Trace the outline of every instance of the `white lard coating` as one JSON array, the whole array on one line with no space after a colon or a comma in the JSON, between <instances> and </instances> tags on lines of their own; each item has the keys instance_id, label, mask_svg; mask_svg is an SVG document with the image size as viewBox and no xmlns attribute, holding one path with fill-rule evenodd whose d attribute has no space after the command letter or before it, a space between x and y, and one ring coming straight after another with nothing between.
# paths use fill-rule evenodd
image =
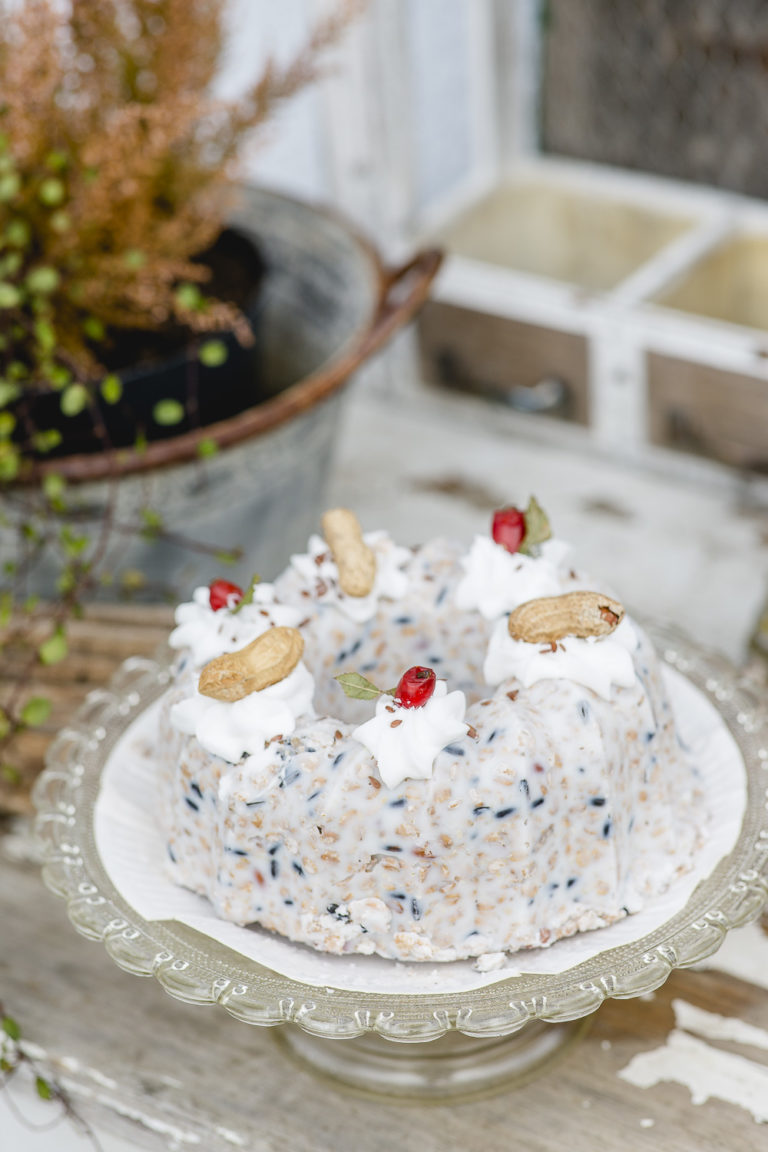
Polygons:
<instances>
[{"instance_id":1,"label":"white lard coating","mask_svg":"<svg viewBox=\"0 0 768 1152\"><path fill-rule=\"evenodd\" d=\"M166 822L171 872L179 882L209 897L220 916L240 924L257 923L328 952L371 953L402 960L447 960L550 944L560 937L613 922L667 887L700 840L705 823L695 773L678 744L653 652L638 628L631 687L614 687L609 700L574 682L544 679L526 688L509 678L489 694L478 685L491 627L477 612L457 612L454 596L461 574L461 548L437 541L417 551L409 562L407 604L380 600L375 618L358 625L329 604L315 603L294 569L276 581L276 596L307 611L305 658L316 679L316 708L333 718L299 721L292 736L233 766L204 753L194 738L183 739L179 756L168 768ZM470 699L465 720L476 728L438 753L430 780L408 779L391 789L382 784L374 757L351 736L354 725L370 717L371 704L345 699L331 677L341 671L359 670L383 688L393 685L406 666L428 663Z\"/></svg>"},{"instance_id":2,"label":"white lard coating","mask_svg":"<svg viewBox=\"0 0 768 1152\"><path fill-rule=\"evenodd\" d=\"M169 638L169 644L174 649L183 650L197 670L219 655L236 651L244 647L272 626L294 627L299 623L300 615L296 608L276 601L272 583L260 583L253 588L253 603L244 605L236 611L225 608L214 611L210 605L210 592L207 585L194 589L192 601L178 605L175 612L176 625Z\"/></svg>"}]
</instances>

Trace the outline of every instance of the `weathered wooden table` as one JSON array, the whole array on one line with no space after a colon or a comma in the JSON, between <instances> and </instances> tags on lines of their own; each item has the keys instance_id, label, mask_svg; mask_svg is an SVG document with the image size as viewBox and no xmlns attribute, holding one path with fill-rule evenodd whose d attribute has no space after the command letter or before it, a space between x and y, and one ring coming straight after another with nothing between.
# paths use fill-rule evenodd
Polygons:
<instances>
[{"instance_id":1,"label":"weathered wooden table","mask_svg":"<svg viewBox=\"0 0 768 1152\"><path fill-rule=\"evenodd\" d=\"M580 1044L554 1070L517 1091L482 1102L428 1108L362 1100L315 1079L286 1058L270 1030L247 1027L216 1008L193 1007L174 1001L153 981L120 972L101 946L79 938L67 921L63 903L45 891L22 824L7 824L0 838L0 996L72 1095L78 1110L102 1131L120 1133L140 1148L314 1152L335 1149L435 1152L445 1149L528 1150L659 1149L675 1152L768 1148L768 1104L768 938L756 924L733 933L707 970L678 971L650 998L605 1003ZM484 529L488 506L536 492L565 538L576 539L584 566L607 574L639 611L674 621L737 660L745 658L748 633L768 578L765 507L737 481L670 480L636 473L615 463L589 461L558 435L532 443L523 425L465 401L444 403L422 394L405 411L399 404L359 396L349 409L331 499L355 505L368 526L385 523L405 542L447 531L464 538ZM169 608L95 608L72 630L72 658L44 675L56 701L52 728L129 653L151 652L167 633ZM25 749L30 770L43 741L36 737ZM24 1145L6 1147L0 1118L1 1152L26 1152ZM60 1128L50 1134L50 1149L63 1147Z\"/></svg>"}]
</instances>

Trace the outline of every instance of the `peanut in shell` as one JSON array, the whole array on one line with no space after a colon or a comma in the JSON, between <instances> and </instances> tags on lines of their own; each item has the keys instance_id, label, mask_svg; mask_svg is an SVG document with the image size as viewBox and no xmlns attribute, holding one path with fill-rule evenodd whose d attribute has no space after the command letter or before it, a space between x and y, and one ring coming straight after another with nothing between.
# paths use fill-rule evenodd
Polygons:
<instances>
[{"instance_id":1,"label":"peanut in shell","mask_svg":"<svg viewBox=\"0 0 768 1152\"><path fill-rule=\"evenodd\" d=\"M533 643L550 644L570 636L582 638L606 636L613 632L623 618L625 610L621 603L604 594L590 591L576 591L557 596L539 598L519 605L510 615L508 621L508 633L513 639Z\"/></svg>"},{"instance_id":2,"label":"peanut in shell","mask_svg":"<svg viewBox=\"0 0 768 1152\"><path fill-rule=\"evenodd\" d=\"M294 670L302 656L305 643L300 632L294 628L279 626L271 628L242 649L232 653L226 653L212 660L202 669L199 680L198 689L201 694L211 698L227 702L234 702L283 680Z\"/></svg>"},{"instance_id":3,"label":"peanut in shell","mask_svg":"<svg viewBox=\"0 0 768 1152\"><path fill-rule=\"evenodd\" d=\"M328 544L339 572L339 583L342 589L347 595L360 598L369 595L373 588L376 574L376 561L374 553L364 542L361 527L357 518L351 510L344 508L337 508L326 511L322 518L322 529L324 538Z\"/></svg>"}]
</instances>

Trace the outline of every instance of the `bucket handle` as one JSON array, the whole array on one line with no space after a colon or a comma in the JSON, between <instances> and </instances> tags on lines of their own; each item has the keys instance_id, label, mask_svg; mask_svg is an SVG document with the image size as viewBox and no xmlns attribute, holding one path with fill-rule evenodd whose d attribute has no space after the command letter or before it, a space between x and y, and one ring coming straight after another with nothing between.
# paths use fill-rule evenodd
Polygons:
<instances>
[{"instance_id":1,"label":"bucket handle","mask_svg":"<svg viewBox=\"0 0 768 1152\"><path fill-rule=\"evenodd\" d=\"M431 285L443 261L443 252L436 248L428 248L419 251L408 261L392 269L385 270L379 306L371 327L364 337L358 349L356 359L363 360L383 346L397 330L405 325L415 316L427 299Z\"/></svg>"}]
</instances>

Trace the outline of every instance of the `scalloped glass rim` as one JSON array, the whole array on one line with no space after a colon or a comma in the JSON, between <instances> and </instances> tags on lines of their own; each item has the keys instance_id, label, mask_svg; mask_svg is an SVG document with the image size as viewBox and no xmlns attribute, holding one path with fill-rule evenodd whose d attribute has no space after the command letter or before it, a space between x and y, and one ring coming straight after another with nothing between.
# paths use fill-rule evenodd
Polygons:
<instances>
[{"instance_id":1,"label":"scalloped glass rim","mask_svg":"<svg viewBox=\"0 0 768 1152\"><path fill-rule=\"evenodd\" d=\"M169 653L155 659L133 658L123 663L108 689L92 692L69 726L63 729L49 750L46 769L32 794L37 808L36 830L47 858L42 874L48 887L66 900L69 917L78 932L103 944L118 966L137 975L154 976L172 996L191 1003L219 1003L237 1018L252 1024L273 1025L293 1021L312 1034L334 1038L352 1037L371 1031L393 1040L433 1040L452 1028L476 1038L513 1034L532 1019L561 1023L593 1013L606 997L630 998L656 989L674 968L693 964L716 952L727 931L757 917L768 899L768 710L751 685L723 657L703 651L670 628L649 628L663 660L686 677L713 702L740 748L747 770L747 808L736 847L693 892L684 909L639 942L610 949L560 975L514 976L472 992L389 996L318 987L286 978L175 922L146 922L120 895L103 870L94 840L93 817L101 770L118 738L139 712L159 696L170 682Z\"/></svg>"}]
</instances>

